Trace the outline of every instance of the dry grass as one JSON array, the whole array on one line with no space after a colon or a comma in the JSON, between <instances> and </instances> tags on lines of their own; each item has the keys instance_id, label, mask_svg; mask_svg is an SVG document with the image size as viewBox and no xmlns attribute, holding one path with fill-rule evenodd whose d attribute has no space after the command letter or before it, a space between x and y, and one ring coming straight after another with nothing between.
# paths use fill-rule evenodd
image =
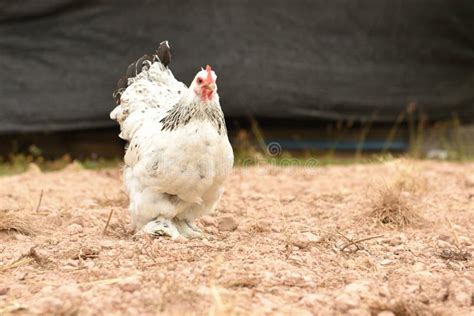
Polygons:
<instances>
[{"instance_id":1,"label":"dry grass","mask_svg":"<svg viewBox=\"0 0 474 316\"><path fill-rule=\"evenodd\" d=\"M409 161L403 159L393 163L394 174L388 182L383 178L379 181L373 189L374 195L371 199L371 210L368 216L374 219L379 223L397 228L401 228L417 224L424 220L418 213L415 199L419 193L427 191L427 184L426 179L422 176L420 171L413 166Z\"/></svg>"},{"instance_id":2,"label":"dry grass","mask_svg":"<svg viewBox=\"0 0 474 316\"><path fill-rule=\"evenodd\" d=\"M385 225L401 228L419 223L422 218L418 214L412 202L401 189L393 186L388 186L379 190L376 198L373 202L372 209L369 216L378 222Z\"/></svg>"},{"instance_id":3,"label":"dry grass","mask_svg":"<svg viewBox=\"0 0 474 316\"><path fill-rule=\"evenodd\" d=\"M4 231L8 232L13 231L18 232L25 235L31 236L35 236L40 233L40 230L37 223L33 223L31 220L19 215L14 212L5 210L0 210L0 231Z\"/></svg>"},{"instance_id":4,"label":"dry grass","mask_svg":"<svg viewBox=\"0 0 474 316\"><path fill-rule=\"evenodd\" d=\"M423 174L423 170L415 164L415 162L408 159L400 159L392 162L395 173L392 182L393 186L398 189L403 191L408 192L415 194L423 193L428 190L428 182L426 178Z\"/></svg>"}]
</instances>

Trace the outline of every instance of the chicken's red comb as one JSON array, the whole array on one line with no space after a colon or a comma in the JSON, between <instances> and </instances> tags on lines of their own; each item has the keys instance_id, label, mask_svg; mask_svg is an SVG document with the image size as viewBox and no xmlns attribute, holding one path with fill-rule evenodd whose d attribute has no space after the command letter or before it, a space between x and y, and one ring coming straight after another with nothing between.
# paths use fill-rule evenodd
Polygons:
<instances>
[{"instance_id":1,"label":"chicken's red comb","mask_svg":"<svg viewBox=\"0 0 474 316\"><path fill-rule=\"evenodd\" d=\"M206 67L207 75L208 73L207 77L207 81L210 83L212 83L213 82L212 73L211 74L212 69L210 65L207 65Z\"/></svg>"}]
</instances>

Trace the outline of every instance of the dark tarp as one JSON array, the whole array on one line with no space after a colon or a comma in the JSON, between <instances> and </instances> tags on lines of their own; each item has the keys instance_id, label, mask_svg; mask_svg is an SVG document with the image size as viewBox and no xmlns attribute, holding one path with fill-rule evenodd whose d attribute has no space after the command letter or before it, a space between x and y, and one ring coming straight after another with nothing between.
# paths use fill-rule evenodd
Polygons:
<instances>
[{"instance_id":1,"label":"dark tarp","mask_svg":"<svg viewBox=\"0 0 474 316\"><path fill-rule=\"evenodd\" d=\"M412 101L432 119L449 119L455 113L462 119L471 120L474 116L474 1L428 0L297 0L291 1L213 0L171 0L165 1L131 0L0 0L0 132L67 130L114 126L107 116L114 105L111 95L117 81L129 63L144 53L153 51L161 40L169 39L173 52L172 69L176 77L188 84L200 67L210 63L217 72L222 105L227 117L287 118L370 119L381 122L392 122Z\"/></svg>"}]
</instances>

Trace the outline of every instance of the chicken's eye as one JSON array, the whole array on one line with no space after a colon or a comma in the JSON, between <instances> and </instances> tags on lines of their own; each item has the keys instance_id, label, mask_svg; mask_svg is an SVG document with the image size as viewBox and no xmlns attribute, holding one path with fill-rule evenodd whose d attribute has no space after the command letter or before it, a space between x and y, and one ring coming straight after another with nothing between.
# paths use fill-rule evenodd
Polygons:
<instances>
[{"instance_id":1,"label":"chicken's eye","mask_svg":"<svg viewBox=\"0 0 474 316\"><path fill-rule=\"evenodd\" d=\"M202 84L203 83L203 79L202 78L198 78L197 81L198 84Z\"/></svg>"}]
</instances>

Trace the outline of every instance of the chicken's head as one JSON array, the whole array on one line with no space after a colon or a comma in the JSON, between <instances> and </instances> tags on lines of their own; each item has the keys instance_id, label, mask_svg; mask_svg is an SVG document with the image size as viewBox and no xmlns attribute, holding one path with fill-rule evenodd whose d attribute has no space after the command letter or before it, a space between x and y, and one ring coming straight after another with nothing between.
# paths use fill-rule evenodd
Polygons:
<instances>
[{"instance_id":1,"label":"chicken's head","mask_svg":"<svg viewBox=\"0 0 474 316\"><path fill-rule=\"evenodd\" d=\"M216 81L217 77L214 71L213 72L211 66L207 65L206 69L202 69L196 76L192 82L191 87L196 95L200 97L202 102L212 101L215 96L217 92L217 88Z\"/></svg>"}]
</instances>

